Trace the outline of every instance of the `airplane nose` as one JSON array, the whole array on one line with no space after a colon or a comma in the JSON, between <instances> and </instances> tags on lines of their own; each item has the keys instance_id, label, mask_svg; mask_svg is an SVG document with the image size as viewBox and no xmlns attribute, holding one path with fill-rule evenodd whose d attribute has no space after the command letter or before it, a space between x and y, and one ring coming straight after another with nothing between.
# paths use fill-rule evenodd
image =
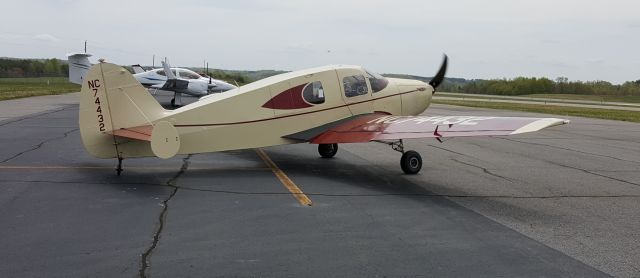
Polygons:
<instances>
[{"instance_id":1,"label":"airplane nose","mask_svg":"<svg viewBox=\"0 0 640 278\"><path fill-rule=\"evenodd\" d=\"M432 95L434 91L433 87L428 84L421 81L413 80L402 80L402 82L399 82L398 87L399 91L403 93L401 97L402 109L402 115L416 115L422 113L430 104Z\"/></svg>"}]
</instances>

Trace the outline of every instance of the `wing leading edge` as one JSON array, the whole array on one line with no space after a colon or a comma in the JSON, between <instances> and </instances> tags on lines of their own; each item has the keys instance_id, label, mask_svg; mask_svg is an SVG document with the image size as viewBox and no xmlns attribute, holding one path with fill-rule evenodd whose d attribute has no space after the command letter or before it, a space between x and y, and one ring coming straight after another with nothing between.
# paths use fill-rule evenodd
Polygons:
<instances>
[{"instance_id":1,"label":"wing leading edge","mask_svg":"<svg viewBox=\"0 0 640 278\"><path fill-rule=\"evenodd\" d=\"M393 140L417 138L442 138L480 136L504 136L537 131L545 128L569 123L569 120L554 118L499 117L469 116L393 116L376 113L355 116L311 129L285 136L285 138L300 140L316 144L348 143L367 142L381 140Z\"/></svg>"}]
</instances>

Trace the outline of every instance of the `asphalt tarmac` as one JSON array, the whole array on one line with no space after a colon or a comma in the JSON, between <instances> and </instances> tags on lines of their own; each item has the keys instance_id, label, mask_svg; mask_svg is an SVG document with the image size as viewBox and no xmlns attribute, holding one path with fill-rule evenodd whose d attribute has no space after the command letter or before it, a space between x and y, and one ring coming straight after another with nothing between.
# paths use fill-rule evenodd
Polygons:
<instances>
[{"instance_id":1,"label":"asphalt tarmac","mask_svg":"<svg viewBox=\"0 0 640 278\"><path fill-rule=\"evenodd\" d=\"M638 277L640 257L640 124L577 118L570 124L535 133L506 138L459 138L441 143L422 140L411 140L405 145L422 153L425 164L422 173L413 177L400 174L399 154L381 143L342 145L335 159L320 159L314 145L304 144L176 157L168 160L150 158L125 160L123 176L115 176L115 161L92 158L83 149L77 127L78 104L69 103L33 114L5 118L0 125L0 277L200 277L204 276L259 277L367 277L378 276L403 277L602 277L607 276ZM427 110L427 114L526 115L532 114L437 105ZM304 193L292 195L292 185ZM303 194L312 205L300 200Z\"/></svg>"}]
</instances>

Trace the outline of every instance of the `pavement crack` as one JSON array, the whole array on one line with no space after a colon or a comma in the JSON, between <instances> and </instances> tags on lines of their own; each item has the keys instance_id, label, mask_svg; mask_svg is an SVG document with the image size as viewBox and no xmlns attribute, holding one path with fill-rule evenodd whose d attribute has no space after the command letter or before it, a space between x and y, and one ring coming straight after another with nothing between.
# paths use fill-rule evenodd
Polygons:
<instances>
[{"instance_id":1,"label":"pavement crack","mask_svg":"<svg viewBox=\"0 0 640 278\"><path fill-rule=\"evenodd\" d=\"M41 113L37 113L27 116L12 120L7 121L0 123L0 127L10 124L14 123L33 118L45 115L51 114L62 111L66 110L72 107L74 105L70 105L61 109L52 110Z\"/></svg>"},{"instance_id":2,"label":"pavement crack","mask_svg":"<svg viewBox=\"0 0 640 278\"><path fill-rule=\"evenodd\" d=\"M463 156L472 157L473 159L473 157L467 154L462 153L458 152L445 148L432 145L428 145L431 147L442 150L448 152Z\"/></svg>"},{"instance_id":3,"label":"pavement crack","mask_svg":"<svg viewBox=\"0 0 640 278\"><path fill-rule=\"evenodd\" d=\"M50 138L43 141L33 146L29 149L22 151L4 160L0 161L0 164L5 163L11 160L30 152L39 149L45 144L49 142L61 139L66 138L69 134L79 130L79 128L76 128L66 132L61 136Z\"/></svg>"},{"instance_id":4,"label":"pavement crack","mask_svg":"<svg viewBox=\"0 0 640 278\"><path fill-rule=\"evenodd\" d=\"M494 138L525 144L543 146L558 149L570 151L593 156L603 157L620 161L628 162L638 164L640 164L640 162L639 161L635 161L623 159L616 157L605 155L588 152L567 148L551 145L550 144L538 143L522 141L514 139L501 137L494 137Z\"/></svg>"},{"instance_id":5,"label":"pavement crack","mask_svg":"<svg viewBox=\"0 0 640 278\"><path fill-rule=\"evenodd\" d=\"M494 173L490 170L484 167L470 163L466 162L454 158L450 158L454 161L458 163L473 167L483 170L483 172L487 174L495 177L501 179L505 180L509 182L513 183L514 181L508 178L498 174Z\"/></svg>"},{"instance_id":6,"label":"pavement crack","mask_svg":"<svg viewBox=\"0 0 640 278\"><path fill-rule=\"evenodd\" d=\"M6 182L13 183L36 183L59 184L72 184L95 185L121 185L126 186L137 185L160 186L166 186L166 184L153 183L141 182L128 182L124 183L120 182L99 182L91 181L93 182L85 181L62 181L40 180L31 180L9 179L0 179L0 183Z\"/></svg>"},{"instance_id":7,"label":"pavement crack","mask_svg":"<svg viewBox=\"0 0 640 278\"><path fill-rule=\"evenodd\" d=\"M550 199L573 198L640 198L640 195L569 195L567 194L551 195L521 196L515 195L483 195L461 194L448 194L426 193L391 193L369 194L346 194L332 193L310 192L306 192L303 194L310 196L337 197L373 197L396 196L425 197L436 197L459 198L493 198L516 199ZM243 195L288 195L292 193L285 192L251 192L243 191L221 190L188 187L180 186L180 190L186 190L224 194Z\"/></svg>"},{"instance_id":8,"label":"pavement crack","mask_svg":"<svg viewBox=\"0 0 640 278\"><path fill-rule=\"evenodd\" d=\"M172 190L168 197L162 202L162 209L158 218L158 225L156 231L154 232L152 244L149 246L141 256L141 267L139 271L139 278L147 278L147 270L150 266L149 262L151 254L157 246L162 232L165 225L166 217L168 210L168 204L171 199L175 196L179 188L176 183L178 178L184 174L188 168L191 155L189 155L183 158L183 163L179 171L170 179L169 179L165 185L173 189Z\"/></svg>"},{"instance_id":9,"label":"pavement crack","mask_svg":"<svg viewBox=\"0 0 640 278\"><path fill-rule=\"evenodd\" d=\"M593 175L609 179L628 184L636 186L640 186L640 184L598 173L584 169L555 162L546 160L543 161L558 166L572 169L577 170ZM525 142L511 139L507 138L497 137L493 137L496 138L511 141L525 144L529 144L545 146L560 149L572 151L597 156L610 158L615 159L622 161L634 163L639 163L635 161L630 161L613 157L574 150L545 144L537 143ZM444 148L431 145L429 146L452 153L467 157L474 158L474 157L461 153L457 152ZM484 170L484 168L472 164L468 164L452 158L454 161L470 166L474 167L478 167ZM493 175L491 172L486 171L484 172ZM503 178L505 177L497 176ZM510 181L512 180L506 179Z\"/></svg>"},{"instance_id":10,"label":"pavement crack","mask_svg":"<svg viewBox=\"0 0 640 278\"><path fill-rule=\"evenodd\" d=\"M616 181L636 186L640 186L640 184L617 178L606 175L601 174L588 170L577 167L562 164L550 161L547 161L548 163L563 167L580 171L593 175L597 176Z\"/></svg>"}]
</instances>

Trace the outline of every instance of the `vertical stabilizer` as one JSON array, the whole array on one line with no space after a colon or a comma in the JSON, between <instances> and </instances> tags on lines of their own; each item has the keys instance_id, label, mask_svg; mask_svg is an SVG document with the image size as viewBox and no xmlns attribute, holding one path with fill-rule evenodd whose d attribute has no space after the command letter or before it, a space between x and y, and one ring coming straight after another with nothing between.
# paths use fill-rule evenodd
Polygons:
<instances>
[{"instance_id":1,"label":"vertical stabilizer","mask_svg":"<svg viewBox=\"0 0 640 278\"><path fill-rule=\"evenodd\" d=\"M79 117L80 130L83 143L88 152L97 157L104 158L138 156L136 148L130 147L133 143L122 144L114 135L114 131L126 128L145 126L151 126L167 112L127 70L120 66L108 63L99 63L89 69L82 84Z\"/></svg>"},{"instance_id":2,"label":"vertical stabilizer","mask_svg":"<svg viewBox=\"0 0 640 278\"><path fill-rule=\"evenodd\" d=\"M87 57L91 57L93 55L86 53L71 53L67 55L68 59L69 71L69 81L76 84L82 84L85 76L87 72L91 67L92 65Z\"/></svg>"}]
</instances>

